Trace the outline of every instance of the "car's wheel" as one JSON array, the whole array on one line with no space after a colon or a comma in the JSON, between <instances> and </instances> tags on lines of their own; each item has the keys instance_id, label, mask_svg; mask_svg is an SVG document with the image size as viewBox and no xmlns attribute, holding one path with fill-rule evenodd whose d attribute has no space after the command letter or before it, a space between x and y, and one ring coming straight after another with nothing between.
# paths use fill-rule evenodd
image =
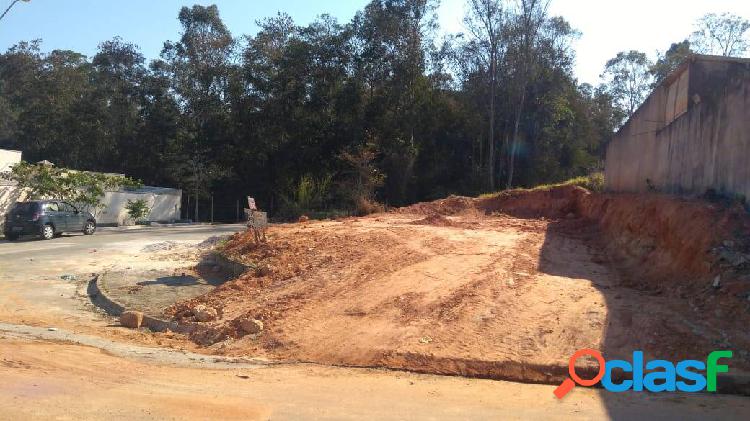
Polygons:
<instances>
[{"instance_id":1,"label":"car's wheel","mask_svg":"<svg viewBox=\"0 0 750 421\"><path fill-rule=\"evenodd\" d=\"M55 231L53 226L48 224L43 226L41 233L42 238L45 240L51 240L55 235Z\"/></svg>"},{"instance_id":2,"label":"car's wheel","mask_svg":"<svg viewBox=\"0 0 750 421\"><path fill-rule=\"evenodd\" d=\"M83 233L86 235L92 235L95 233L96 229L96 224L92 221L87 221L85 225L84 226Z\"/></svg>"}]
</instances>

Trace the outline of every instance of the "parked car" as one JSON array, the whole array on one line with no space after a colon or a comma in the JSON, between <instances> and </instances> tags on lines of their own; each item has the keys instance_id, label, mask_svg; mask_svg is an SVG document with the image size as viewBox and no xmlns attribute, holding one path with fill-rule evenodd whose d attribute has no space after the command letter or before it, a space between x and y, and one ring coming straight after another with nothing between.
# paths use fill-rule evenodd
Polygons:
<instances>
[{"instance_id":1,"label":"parked car","mask_svg":"<svg viewBox=\"0 0 750 421\"><path fill-rule=\"evenodd\" d=\"M66 202L55 200L42 200L38 201L17 202L5 217L4 234L7 239L13 241L24 235L39 235L43 239L48 240L67 232L82 232L86 235L93 235L96 230L96 220L91 213L79 210L74 206Z\"/></svg>"}]
</instances>

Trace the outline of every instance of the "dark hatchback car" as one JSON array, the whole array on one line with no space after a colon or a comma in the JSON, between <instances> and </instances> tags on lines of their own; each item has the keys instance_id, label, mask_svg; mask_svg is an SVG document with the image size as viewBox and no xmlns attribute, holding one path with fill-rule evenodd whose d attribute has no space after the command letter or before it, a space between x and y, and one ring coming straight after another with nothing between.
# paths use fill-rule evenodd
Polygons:
<instances>
[{"instance_id":1,"label":"dark hatchback car","mask_svg":"<svg viewBox=\"0 0 750 421\"><path fill-rule=\"evenodd\" d=\"M87 235L92 235L96 230L96 220L91 213L78 210L75 206L62 201L52 200L20 202L15 204L5 218L4 233L6 239L13 241L24 235L38 235L47 240L66 232L82 232Z\"/></svg>"}]
</instances>

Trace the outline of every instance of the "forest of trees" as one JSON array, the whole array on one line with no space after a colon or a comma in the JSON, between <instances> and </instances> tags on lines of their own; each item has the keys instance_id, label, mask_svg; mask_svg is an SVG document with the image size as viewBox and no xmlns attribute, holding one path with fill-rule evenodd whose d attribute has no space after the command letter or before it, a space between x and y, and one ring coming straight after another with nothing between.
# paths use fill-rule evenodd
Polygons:
<instances>
[{"instance_id":1,"label":"forest of trees","mask_svg":"<svg viewBox=\"0 0 750 421\"><path fill-rule=\"evenodd\" d=\"M580 85L572 73L576 54L571 45L579 34L562 18L548 15L549 0L467 0L466 33L442 37L436 23L434 0L373 0L349 22L341 23L327 14L302 27L284 14L260 20L256 35L231 35L215 6L182 7L178 16L182 29L179 40L165 42L160 58L147 62L137 46L119 38L102 42L93 58L71 51L42 52L42 40L21 41L0 56L0 148L23 150L26 161L49 160L60 166L85 170L124 173L151 185L182 187L189 204L201 199L200 219L205 220L204 208L211 195L217 203L217 218L234 219L236 200L250 194L275 215L293 217L303 212L341 210L365 212L377 202L393 206L455 194L475 194L507 188L554 182L600 170L605 146L614 131L643 99L653 85L684 58L696 41L677 43L654 63L635 51L622 53L608 63L602 86ZM704 48L725 48L728 55L745 53L746 44ZM695 39L710 42L710 34ZM192 204L186 216L195 218Z\"/></svg>"}]
</instances>

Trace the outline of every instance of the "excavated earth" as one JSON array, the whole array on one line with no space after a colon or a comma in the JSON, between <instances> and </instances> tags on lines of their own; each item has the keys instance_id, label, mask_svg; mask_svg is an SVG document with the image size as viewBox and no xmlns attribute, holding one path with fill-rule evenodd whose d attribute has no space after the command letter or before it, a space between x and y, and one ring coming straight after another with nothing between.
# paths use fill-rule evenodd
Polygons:
<instances>
[{"instance_id":1,"label":"excavated earth","mask_svg":"<svg viewBox=\"0 0 750 421\"><path fill-rule=\"evenodd\" d=\"M212 353L227 355L248 355L286 361L305 361L336 365L377 367L536 382L555 382L565 376L569 356L583 348L601 349L606 358L629 357L634 350L643 350L649 358L702 359L714 349L734 349L733 371L750 368L750 336L746 328L750 320L750 249L747 218L744 209L667 196L594 194L574 186L544 190L514 191L487 198L452 197L367 217L272 226L266 244L256 245L250 232L234 235L223 248L224 254L251 267L250 271L204 295L171 307L167 313L193 329L189 337ZM196 307L216 309L216 319L196 322ZM244 320L261 320L264 330L253 335L242 328ZM581 362L583 370L593 368Z\"/></svg>"}]
</instances>

